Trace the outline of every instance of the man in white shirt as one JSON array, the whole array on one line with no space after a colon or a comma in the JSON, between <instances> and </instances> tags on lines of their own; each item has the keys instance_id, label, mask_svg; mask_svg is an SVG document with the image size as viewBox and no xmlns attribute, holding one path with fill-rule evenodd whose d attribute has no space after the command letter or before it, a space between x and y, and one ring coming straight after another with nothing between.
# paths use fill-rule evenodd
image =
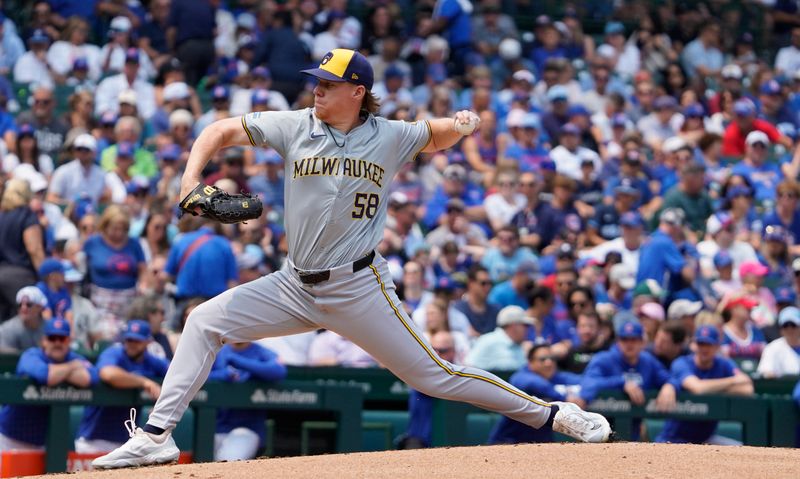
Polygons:
<instances>
[{"instance_id":1,"label":"man in white shirt","mask_svg":"<svg viewBox=\"0 0 800 479\"><path fill-rule=\"evenodd\" d=\"M757 370L763 376L769 378L775 378L789 375L796 376L800 374L800 309L790 305L779 313L778 322L780 329L781 337L769 343L763 350Z\"/></svg>"},{"instance_id":2,"label":"man in white shirt","mask_svg":"<svg viewBox=\"0 0 800 479\"><path fill-rule=\"evenodd\" d=\"M50 43L50 39L42 29L35 29L28 41L30 50L24 54L14 66L13 73L14 81L18 83L36 84L53 88L54 84L54 79L49 65L46 60L47 51Z\"/></svg>"},{"instance_id":3,"label":"man in white shirt","mask_svg":"<svg viewBox=\"0 0 800 479\"><path fill-rule=\"evenodd\" d=\"M560 129L560 145L555 148L550 152L550 156L556 165L556 171L571 178L576 181L581 181L583 177L581 166L584 162L592 162L596 174L602 168L602 164L599 155L595 152L580 145L580 129L575 125L571 123L567 123Z\"/></svg>"},{"instance_id":4,"label":"man in white shirt","mask_svg":"<svg viewBox=\"0 0 800 479\"><path fill-rule=\"evenodd\" d=\"M581 251L580 258L590 258L594 259L600 263L604 263L609 252L616 252L620 254L623 263L638 271L640 250L645 237L644 230L644 224L641 216L635 212L627 212L620 217L620 222L622 233L619 237L602 243L592 249Z\"/></svg>"},{"instance_id":5,"label":"man in white shirt","mask_svg":"<svg viewBox=\"0 0 800 479\"><path fill-rule=\"evenodd\" d=\"M109 111L116 113L119 111L118 98L120 93L126 90L136 91L137 105L139 116L146 120L150 118L156 110L155 95L153 86L150 82L138 78L140 51L135 48L129 48L126 52L125 63L122 73L104 79L98 86L95 98L95 114L99 116Z\"/></svg>"},{"instance_id":6,"label":"man in white shirt","mask_svg":"<svg viewBox=\"0 0 800 479\"><path fill-rule=\"evenodd\" d=\"M800 70L800 27L796 27L792 29L791 36L791 44L779 50L776 57L774 67L777 72L791 74Z\"/></svg>"},{"instance_id":7,"label":"man in white shirt","mask_svg":"<svg viewBox=\"0 0 800 479\"><path fill-rule=\"evenodd\" d=\"M88 195L95 206L108 194L105 182L105 173L95 162L97 143L93 136L89 134L81 134L74 141L72 147L75 156L74 160L57 168L53 174L46 201L60 205L67 205L84 195Z\"/></svg>"},{"instance_id":8,"label":"man in white shirt","mask_svg":"<svg viewBox=\"0 0 800 479\"><path fill-rule=\"evenodd\" d=\"M703 275L707 278L713 278L715 274L714 258L719 251L726 251L732 259L734 279L738 279L738 269L740 264L747 261L757 261L757 256L755 251L749 243L736 240L734 219L728 213L720 212L710 217L706 222L707 239L698 243L697 250L700 255L700 264Z\"/></svg>"}]
</instances>

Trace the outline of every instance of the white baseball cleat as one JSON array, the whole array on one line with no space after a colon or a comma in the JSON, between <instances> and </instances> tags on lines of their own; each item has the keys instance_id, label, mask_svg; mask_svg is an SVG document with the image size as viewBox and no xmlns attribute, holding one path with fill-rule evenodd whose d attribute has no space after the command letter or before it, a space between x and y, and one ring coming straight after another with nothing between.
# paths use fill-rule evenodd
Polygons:
<instances>
[{"instance_id":1,"label":"white baseball cleat","mask_svg":"<svg viewBox=\"0 0 800 479\"><path fill-rule=\"evenodd\" d=\"M171 435L171 431L168 430L159 435L148 433L142 429L135 426L135 409L131 408L131 419L125 421L125 426L128 430L130 438L126 443L113 451L92 461L92 466L97 469L111 469L171 463L177 461L180 453Z\"/></svg>"},{"instance_id":2,"label":"white baseball cleat","mask_svg":"<svg viewBox=\"0 0 800 479\"><path fill-rule=\"evenodd\" d=\"M553 421L553 430L584 442L591 443L600 443L608 441L612 431L607 419L603 416L599 414L585 411L573 403L565 402L553 402L552 404L557 405L559 409L556 414Z\"/></svg>"}]
</instances>

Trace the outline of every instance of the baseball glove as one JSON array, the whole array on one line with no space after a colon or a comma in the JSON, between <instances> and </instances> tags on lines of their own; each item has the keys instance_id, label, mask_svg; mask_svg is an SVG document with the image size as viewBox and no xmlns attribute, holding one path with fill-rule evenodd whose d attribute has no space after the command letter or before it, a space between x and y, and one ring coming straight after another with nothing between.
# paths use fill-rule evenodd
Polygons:
<instances>
[{"instance_id":1,"label":"baseball glove","mask_svg":"<svg viewBox=\"0 0 800 479\"><path fill-rule=\"evenodd\" d=\"M201 216L209 218L222 223L230 224L259 218L263 210L262 202L258 197L246 194L231 195L217 187L200 183L180 202L179 206L182 211L197 216L195 209L199 207Z\"/></svg>"}]
</instances>

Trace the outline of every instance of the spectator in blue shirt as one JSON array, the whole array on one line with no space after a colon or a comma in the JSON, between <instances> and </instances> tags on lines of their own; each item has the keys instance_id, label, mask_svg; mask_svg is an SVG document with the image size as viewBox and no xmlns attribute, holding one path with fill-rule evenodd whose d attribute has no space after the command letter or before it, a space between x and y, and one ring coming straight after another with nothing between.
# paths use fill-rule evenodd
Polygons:
<instances>
[{"instance_id":1,"label":"spectator in blue shirt","mask_svg":"<svg viewBox=\"0 0 800 479\"><path fill-rule=\"evenodd\" d=\"M451 52L451 56L455 62L453 73L460 74L464 72L465 58L471 50L472 38L472 29L471 16L473 9L472 3L456 0L437 0L434 6L433 17L433 23L423 33L423 37L433 33L441 33L448 42Z\"/></svg>"},{"instance_id":2,"label":"spectator in blue shirt","mask_svg":"<svg viewBox=\"0 0 800 479\"><path fill-rule=\"evenodd\" d=\"M519 369L525 362L525 349L523 345L526 341L528 328L533 322L524 309L515 305L502 308L497 318L497 327L493 332L482 335L476 340L465 361L468 365L487 370L501 370L506 371Z\"/></svg>"},{"instance_id":3,"label":"spectator in blue shirt","mask_svg":"<svg viewBox=\"0 0 800 479\"><path fill-rule=\"evenodd\" d=\"M238 271L235 258L229 241L223 236L216 234L213 228L217 225L201 217L192 217L194 230L185 234L174 242L171 248L165 269L166 273L175 279L177 288L176 297L180 300L196 297L210 298L237 284L238 278Z\"/></svg>"},{"instance_id":4,"label":"spectator in blue shirt","mask_svg":"<svg viewBox=\"0 0 800 479\"><path fill-rule=\"evenodd\" d=\"M235 409L221 409L218 414L215 438L214 457L216 461L226 461L245 460L254 458L258 449L264 445L266 430L266 411L254 409L239 410ZM278 381L286 378L287 370L274 352L255 343L244 342L224 345L218 354L208 379L232 382L245 382L249 380L270 381Z\"/></svg>"},{"instance_id":5,"label":"spectator in blue shirt","mask_svg":"<svg viewBox=\"0 0 800 479\"><path fill-rule=\"evenodd\" d=\"M509 383L528 394L547 400L580 402L577 395L581 379L580 375L568 372L559 371L556 365L556 358L552 355L551 348L548 344L539 344L532 347L527 356L527 364L514 373L509 379ZM548 428L536 429L503 416L492 431L489 438L489 444L539 443L553 441L552 430Z\"/></svg>"},{"instance_id":6,"label":"spectator in blue shirt","mask_svg":"<svg viewBox=\"0 0 800 479\"><path fill-rule=\"evenodd\" d=\"M437 187L431 198L425 206L425 211L422 221L424 226L430 230L435 229L440 223L440 218L446 211L446 205L449 199L461 199L465 204L467 217L474 216L474 210L483 210L483 192L481 188L468 181L467 172L462 165L452 164L445 168L442 174L443 178L442 184Z\"/></svg>"},{"instance_id":7,"label":"spectator in blue shirt","mask_svg":"<svg viewBox=\"0 0 800 479\"><path fill-rule=\"evenodd\" d=\"M641 325L633 321L627 321L616 330L617 342L610 350L596 354L584 371L580 394L581 398L587 402L592 401L602 390L619 390L624 391L632 403L638 406L645 406L645 391L659 389L656 405L660 409L670 409L675 401L675 389L668 384L669 374L662 364L651 354L645 350L644 332ZM638 439L638 427L634 426L633 436Z\"/></svg>"},{"instance_id":8,"label":"spectator in blue shirt","mask_svg":"<svg viewBox=\"0 0 800 479\"><path fill-rule=\"evenodd\" d=\"M755 199L758 205L766 203L765 207L774 205L776 189L783 176L780 166L772 162L767 162L769 152L770 140L766 133L758 130L752 130L745 138L745 157L732 168L731 175L739 175L748 179L755 191Z\"/></svg>"},{"instance_id":9,"label":"spectator in blue shirt","mask_svg":"<svg viewBox=\"0 0 800 479\"><path fill-rule=\"evenodd\" d=\"M796 182L789 179L785 179L777 185L776 192L777 198L774 210L763 217L762 223L765 228L770 225L776 225L781 226L789 232L792 238L791 247L795 255L800 251L797 247L800 243L800 209L798 209L798 199L800 196L800 185Z\"/></svg>"},{"instance_id":10,"label":"spectator in blue shirt","mask_svg":"<svg viewBox=\"0 0 800 479\"><path fill-rule=\"evenodd\" d=\"M129 236L131 218L127 210L118 205L110 205L103 213L98 224L99 233L88 238L83 246L90 283L90 298L100 313L110 318L107 328L108 332L107 337L113 338L122 329L125 310L136 295L136 287L140 274L145 270L145 259L143 250L139 241Z\"/></svg>"},{"instance_id":11,"label":"spectator in blue shirt","mask_svg":"<svg viewBox=\"0 0 800 479\"><path fill-rule=\"evenodd\" d=\"M508 280L514 273L520 263L536 263L538 260L536 256L530 249L519 244L519 233L518 228L511 226L505 226L498 230L496 237L499 242L499 246L491 248L486 252L481 260L481 264L488 269L492 281L497 283Z\"/></svg>"},{"instance_id":12,"label":"spectator in blue shirt","mask_svg":"<svg viewBox=\"0 0 800 479\"><path fill-rule=\"evenodd\" d=\"M490 292L488 297L488 301L501 307L515 305L527 309L529 305L527 297L527 292L533 284L535 277L539 273L539 269L535 262L522 262L517 265L514 275L509 279L494 286Z\"/></svg>"},{"instance_id":13,"label":"spectator in blue shirt","mask_svg":"<svg viewBox=\"0 0 800 479\"><path fill-rule=\"evenodd\" d=\"M133 319L128 322L121 336L122 342L112 345L101 353L96 364L101 380L112 387L120 389L140 388L155 400L159 398L161 387L154 379L165 377L169 364L165 359L153 356L147 350L152 338L150 325L145 320ZM107 407L89 406L84 409L84 413L78 429L75 444L75 451L79 453L105 453L115 449L128 440L128 432L117 425L128 416L129 407ZM131 427L136 427L136 415L140 408L131 408Z\"/></svg>"},{"instance_id":14,"label":"spectator in blue shirt","mask_svg":"<svg viewBox=\"0 0 800 479\"><path fill-rule=\"evenodd\" d=\"M531 56L537 75L542 76L544 71L545 65L549 59L553 58L557 59L562 58L567 58L567 50L561 44L561 35L559 31L551 21L542 22L537 25L537 39L540 45L533 49Z\"/></svg>"},{"instance_id":15,"label":"spectator in blue shirt","mask_svg":"<svg viewBox=\"0 0 800 479\"><path fill-rule=\"evenodd\" d=\"M653 279L663 285L668 285L673 276L683 277L688 283L694 279L694 270L691 264L687 264L677 242L682 241L684 218L683 210L669 208L662 211L659 220L659 227L642 246L640 256L639 266L636 279L637 284L648 279Z\"/></svg>"},{"instance_id":16,"label":"spectator in blue shirt","mask_svg":"<svg viewBox=\"0 0 800 479\"><path fill-rule=\"evenodd\" d=\"M263 201L264 205L281 214L284 212L284 187L283 160L272 148L264 150L260 148L255 151L257 163L262 160L265 166L265 171L264 175L250 177L247 184L250 191L254 194L258 195Z\"/></svg>"},{"instance_id":17,"label":"spectator in blue shirt","mask_svg":"<svg viewBox=\"0 0 800 479\"><path fill-rule=\"evenodd\" d=\"M90 387L99 381L97 370L87 359L70 350L71 340L70 335L71 329L69 323L64 318L53 318L45 324L41 347L30 348L22 354L17 365L16 374L30 379L37 385L51 387L66 384L82 388ZM49 418L48 408L44 406L6 405L0 411L0 451L15 449L20 450L38 450L43 449Z\"/></svg>"},{"instance_id":18,"label":"spectator in blue shirt","mask_svg":"<svg viewBox=\"0 0 800 479\"><path fill-rule=\"evenodd\" d=\"M720 334L717 328L711 325L704 325L697 329L694 337L695 353L676 359L673 363L671 369L672 380L670 386L682 391L698 395L709 394L719 394L752 395L754 391L752 380L737 368L734 362L717 354L720 348ZM667 420L661 434L656 438L657 442L733 445L741 443L715 434L718 421L689 421Z\"/></svg>"},{"instance_id":19,"label":"spectator in blue shirt","mask_svg":"<svg viewBox=\"0 0 800 479\"><path fill-rule=\"evenodd\" d=\"M698 37L694 40L688 43L682 53L682 64L687 74L691 78L700 77L700 78L716 76L722 68L724 59L722 53L718 48L720 37L721 29L719 24L715 22L709 22L704 24Z\"/></svg>"},{"instance_id":20,"label":"spectator in blue shirt","mask_svg":"<svg viewBox=\"0 0 800 479\"><path fill-rule=\"evenodd\" d=\"M479 265L472 265L467 272L466 292L461 299L453 303L453 307L464 314L467 318L476 336L490 332L495 329L497 315L501 308L495 304L488 301L488 294L492 285L489 273L485 268Z\"/></svg>"},{"instance_id":21,"label":"spectator in blue shirt","mask_svg":"<svg viewBox=\"0 0 800 479\"><path fill-rule=\"evenodd\" d=\"M6 18L4 14L0 11L0 49L3 53L0 57L0 75L10 75L12 69L17 62L26 50L24 44L16 32L10 30L5 26Z\"/></svg>"}]
</instances>

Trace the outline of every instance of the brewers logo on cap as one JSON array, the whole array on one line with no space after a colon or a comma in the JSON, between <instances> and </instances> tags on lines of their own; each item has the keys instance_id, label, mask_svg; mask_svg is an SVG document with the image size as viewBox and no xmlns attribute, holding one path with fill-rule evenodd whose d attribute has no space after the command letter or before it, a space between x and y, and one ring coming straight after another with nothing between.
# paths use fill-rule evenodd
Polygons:
<instances>
[{"instance_id":1,"label":"brewers logo on cap","mask_svg":"<svg viewBox=\"0 0 800 479\"><path fill-rule=\"evenodd\" d=\"M353 50L345 49L334 49L326 54L322 59L318 68L302 70L301 72L322 79L335 82L348 82L365 86L368 90L372 89L374 78L372 67L363 55Z\"/></svg>"}]
</instances>

